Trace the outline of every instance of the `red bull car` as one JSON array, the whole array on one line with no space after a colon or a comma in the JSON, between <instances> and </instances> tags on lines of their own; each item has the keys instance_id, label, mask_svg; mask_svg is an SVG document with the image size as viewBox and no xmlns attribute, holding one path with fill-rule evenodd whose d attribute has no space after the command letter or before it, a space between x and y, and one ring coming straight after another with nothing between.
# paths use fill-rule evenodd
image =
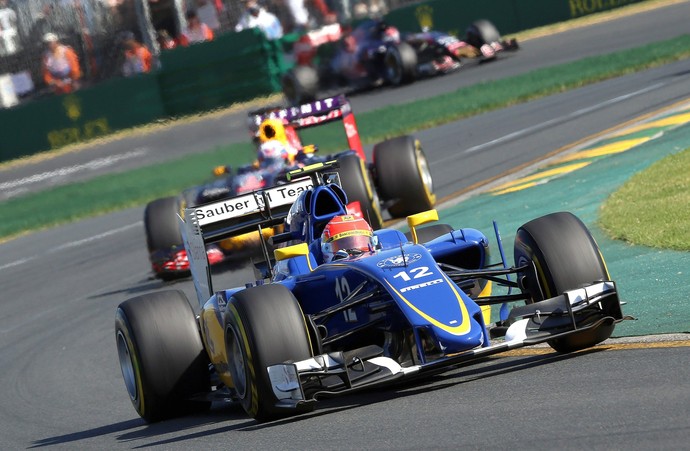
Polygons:
<instances>
[{"instance_id":1,"label":"red bull car","mask_svg":"<svg viewBox=\"0 0 690 451\"><path fill-rule=\"evenodd\" d=\"M347 214L347 196L331 163L295 171L286 185L248 193L226 200L185 209L185 239L199 305L193 309L183 292L172 290L150 293L123 302L117 309L115 332L118 354L128 396L139 415L150 422L206 407L220 397L237 402L258 422L311 411L319 399L421 377L513 349L545 342L562 354L591 347L610 337L617 323L629 318L623 315L615 282L611 280L599 248L584 224L570 212L553 213L527 222L516 231L513 265L507 263L497 229L495 234L502 261L492 265L489 259L489 237L475 229L439 224L421 227L439 218L434 210L408 216L409 236L393 229L372 230ZM271 241L287 245L276 249L263 278L232 289L214 286L205 251L208 244L238 233L269 227L282 223L286 230ZM502 305L495 322L490 313L491 305ZM301 192L291 205L286 190Z\"/></svg>"},{"instance_id":2,"label":"red bull car","mask_svg":"<svg viewBox=\"0 0 690 451\"><path fill-rule=\"evenodd\" d=\"M482 62L495 59L499 53L520 48L515 40L504 41L492 23L486 20L475 21L468 29L465 37L461 39L443 32L427 30L415 33L401 33L394 27L381 20L366 20L350 32L338 34L340 25L332 25L319 32L305 35L295 48L296 66L285 74L282 80L283 91L287 100L294 104L314 99L320 90L347 87L356 90L384 85L399 85L412 82L418 78L447 73L459 69L465 59L476 59ZM338 37L337 44L332 43Z\"/></svg>"},{"instance_id":3,"label":"red bull car","mask_svg":"<svg viewBox=\"0 0 690 451\"><path fill-rule=\"evenodd\" d=\"M275 144L291 151L286 152L287 158L259 158L256 162L236 169L221 167L216 169L217 178L210 183L188 189L179 195L155 200L147 205L144 214L144 222L149 258L155 276L164 280L189 276L189 262L177 220L185 208L233 196L254 190L284 184L289 170L333 160L338 161L341 182L350 200L349 211L367 218L376 229L383 227L384 211L394 218L433 208L435 201L432 178L420 141L411 136L403 136L380 142L374 146L373 161L367 161L350 103L345 96L339 95L287 108L270 108L249 114L249 130L261 150L262 145ZM304 130L333 122L341 122L346 140L344 150L334 154L322 155L315 151L317 146L304 144L299 134ZM207 254L211 264L223 262L228 258L246 256L247 252L257 252L260 242L257 233L237 234L207 247ZM276 232L275 228L263 228L262 233L267 237Z\"/></svg>"}]
</instances>

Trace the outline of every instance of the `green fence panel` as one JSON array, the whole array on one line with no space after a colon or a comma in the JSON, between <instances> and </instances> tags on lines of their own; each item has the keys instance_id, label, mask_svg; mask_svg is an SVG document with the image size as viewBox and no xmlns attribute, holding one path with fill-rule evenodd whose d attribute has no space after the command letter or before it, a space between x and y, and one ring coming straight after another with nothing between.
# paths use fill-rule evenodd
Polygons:
<instances>
[{"instance_id":1,"label":"green fence panel","mask_svg":"<svg viewBox=\"0 0 690 451\"><path fill-rule=\"evenodd\" d=\"M191 114L227 106L231 104L280 91L279 78L281 73L285 71L285 63L282 57L282 47L280 43L267 40L259 30L252 29L241 32L223 35L212 41L174 50L162 54L161 63L162 69L159 74L159 83L166 112L172 116Z\"/></svg>"},{"instance_id":2,"label":"green fence panel","mask_svg":"<svg viewBox=\"0 0 690 451\"><path fill-rule=\"evenodd\" d=\"M93 87L80 90L68 95L52 96L28 102L6 110L0 110L0 161L5 161L47 150L85 141L109 134L115 131L151 122L165 115L155 74L146 74L131 78L113 79Z\"/></svg>"}]
</instances>

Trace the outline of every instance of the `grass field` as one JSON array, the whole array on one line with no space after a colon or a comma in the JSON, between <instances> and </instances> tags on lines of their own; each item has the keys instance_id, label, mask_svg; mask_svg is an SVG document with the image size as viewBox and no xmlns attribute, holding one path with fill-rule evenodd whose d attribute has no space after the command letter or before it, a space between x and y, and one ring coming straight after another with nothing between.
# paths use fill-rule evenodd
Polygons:
<instances>
[{"instance_id":1,"label":"grass field","mask_svg":"<svg viewBox=\"0 0 690 451\"><path fill-rule=\"evenodd\" d=\"M690 35L684 35L677 38L607 55L587 58L575 62L537 70L518 76L479 84L435 97L364 113L357 116L360 133L366 143L376 142L386 138L436 126L474 115L580 87L589 84L690 57ZM86 182L54 188L49 191L17 198L0 203L0 214L5 220L0 223L0 238L13 236L21 233L145 203L156 198L174 194L189 186L198 184L209 178L212 167L218 164L236 165L251 160L253 152L248 144L236 144L177 160L124 173L99 177ZM317 143L323 153L336 150L342 141L342 126L315 128L304 140Z\"/></svg>"},{"instance_id":2,"label":"grass field","mask_svg":"<svg viewBox=\"0 0 690 451\"><path fill-rule=\"evenodd\" d=\"M685 251L690 251L690 176L690 147L682 152L662 159L646 170L637 174L630 179L603 204L600 213L600 222L605 231L613 238L623 240L632 244Z\"/></svg>"}]
</instances>

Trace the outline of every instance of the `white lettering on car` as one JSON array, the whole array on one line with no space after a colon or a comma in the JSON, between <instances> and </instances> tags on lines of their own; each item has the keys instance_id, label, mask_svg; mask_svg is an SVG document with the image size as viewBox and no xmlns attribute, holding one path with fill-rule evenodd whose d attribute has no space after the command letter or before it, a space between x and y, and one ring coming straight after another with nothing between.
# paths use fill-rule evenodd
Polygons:
<instances>
[{"instance_id":1,"label":"white lettering on car","mask_svg":"<svg viewBox=\"0 0 690 451\"><path fill-rule=\"evenodd\" d=\"M443 283L443 279L436 279L431 281L425 282L419 284L413 285L400 289L400 292L403 293L409 291L427 287L438 284Z\"/></svg>"}]
</instances>

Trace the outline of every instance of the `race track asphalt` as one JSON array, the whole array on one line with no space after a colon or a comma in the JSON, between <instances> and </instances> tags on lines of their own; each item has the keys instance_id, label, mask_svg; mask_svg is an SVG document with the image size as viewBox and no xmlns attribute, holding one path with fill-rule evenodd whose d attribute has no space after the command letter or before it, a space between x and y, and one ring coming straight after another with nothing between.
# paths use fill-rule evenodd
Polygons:
<instances>
[{"instance_id":1,"label":"race track asphalt","mask_svg":"<svg viewBox=\"0 0 690 451\"><path fill-rule=\"evenodd\" d=\"M128 400L117 363L113 329L114 310L121 301L137 294L163 288L183 289L192 300L193 290L189 281L166 285L149 278L141 219L142 209L136 208L29 235L0 245L0 433L3 448L110 449L154 448L165 449L382 449L459 449L683 449L687 447L690 392L685 374L690 360L686 342L604 347L570 356L535 353L492 360L409 385L323 402L313 414L259 426L235 406L216 405L210 413L147 426L137 417ZM682 99L690 93L690 60L493 113L418 134L424 143L442 197L541 157L563 146ZM659 11L623 20L618 26L608 25L598 33L584 31L580 39L594 39L582 48L592 52L597 42L619 41L619 34L651 15L664 18ZM687 2L667 10L668 17L648 29L666 33L676 24L675 34L686 31L677 14L690 12ZM219 274L223 284L238 285L252 274L245 268ZM518 56L497 63L492 74L500 77ZM404 89L411 96L429 93L425 84L420 83ZM368 95L355 98L364 110ZM386 90L381 96L404 90ZM531 57L526 44L524 56Z\"/></svg>"}]
</instances>

